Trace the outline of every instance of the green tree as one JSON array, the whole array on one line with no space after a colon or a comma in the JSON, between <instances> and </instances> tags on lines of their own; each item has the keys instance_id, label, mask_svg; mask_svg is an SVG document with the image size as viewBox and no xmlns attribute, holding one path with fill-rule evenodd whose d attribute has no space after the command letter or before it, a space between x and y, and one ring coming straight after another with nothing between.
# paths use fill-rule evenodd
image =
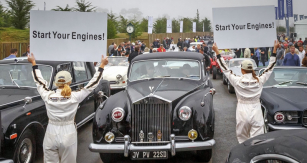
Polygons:
<instances>
[{"instance_id":1,"label":"green tree","mask_svg":"<svg viewBox=\"0 0 307 163\"><path fill-rule=\"evenodd\" d=\"M114 23L111 19L108 19L107 30L107 39L114 39L116 36L117 32L116 27Z\"/></svg>"},{"instance_id":2,"label":"green tree","mask_svg":"<svg viewBox=\"0 0 307 163\"><path fill-rule=\"evenodd\" d=\"M135 39L139 36L141 36L142 32L141 33L140 23L137 19L135 15L134 18L128 22L131 23L134 27L134 31L131 35L131 38L134 39Z\"/></svg>"},{"instance_id":3,"label":"green tree","mask_svg":"<svg viewBox=\"0 0 307 163\"><path fill-rule=\"evenodd\" d=\"M153 26L154 30L154 33L166 33L167 19L166 17L161 17L163 18L159 18L154 22Z\"/></svg>"},{"instance_id":4,"label":"green tree","mask_svg":"<svg viewBox=\"0 0 307 163\"><path fill-rule=\"evenodd\" d=\"M179 33L180 31L180 22L178 20L174 19L172 21L172 32L175 33Z\"/></svg>"},{"instance_id":5,"label":"green tree","mask_svg":"<svg viewBox=\"0 0 307 163\"><path fill-rule=\"evenodd\" d=\"M119 18L118 25L118 29L119 33L126 33L126 29L128 22L128 18L127 20L124 16L120 15Z\"/></svg>"},{"instance_id":6,"label":"green tree","mask_svg":"<svg viewBox=\"0 0 307 163\"><path fill-rule=\"evenodd\" d=\"M148 32L148 19L144 18L142 18L142 19L139 26L140 30L140 32Z\"/></svg>"},{"instance_id":7,"label":"green tree","mask_svg":"<svg viewBox=\"0 0 307 163\"><path fill-rule=\"evenodd\" d=\"M0 2L0 26L1 28L4 24L4 8L2 4Z\"/></svg>"},{"instance_id":8,"label":"green tree","mask_svg":"<svg viewBox=\"0 0 307 163\"><path fill-rule=\"evenodd\" d=\"M276 29L277 32L284 32L282 33L286 32L286 28L282 26L278 26Z\"/></svg>"},{"instance_id":9,"label":"green tree","mask_svg":"<svg viewBox=\"0 0 307 163\"><path fill-rule=\"evenodd\" d=\"M193 22L196 22L196 32L203 32L203 24L200 20L199 16L199 12L197 8L196 18L193 19Z\"/></svg>"},{"instance_id":10,"label":"green tree","mask_svg":"<svg viewBox=\"0 0 307 163\"><path fill-rule=\"evenodd\" d=\"M58 6L54 9L51 10L55 11L73 11L73 8L69 8L69 7L68 3L65 8L63 8L59 6Z\"/></svg>"},{"instance_id":11,"label":"green tree","mask_svg":"<svg viewBox=\"0 0 307 163\"><path fill-rule=\"evenodd\" d=\"M91 2L85 2L85 0L77 0L76 3L77 3L77 7L73 9L76 11L81 12L94 12L96 8L97 7L93 7Z\"/></svg>"},{"instance_id":12,"label":"green tree","mask_svg":"<svg viewBox=\"0 0 307 163\"><path fill-rule=\"evenodd\" d=\"M189 18L184 18L180 20L183 21L183 33L185 33L192 32L193 28L193 23L191 19Z\"/></svg>"},{"instance_id":13,"label":"green tree","mask_svg":"<svg viewBox=\"0 0 307 163\"><path fill-rule=\"evenodd\" d=\"M201 21L202 26L204 23L205 32L211 32L211 21L208 19L206 18Z\"/></svg>"},{"instance_id":14,"label":"green tree","mask_svg":"<svg viewBox=\"0 0 307 163\"><path fill-rule=\"evenodd\" d=\"M15 28L22 29L24 29L29 22L30 16L29 11L35 6L33 2L30 0L6 0L7 3L9 7L10 20L12 24Z\"/></svg>"}]
</instances>

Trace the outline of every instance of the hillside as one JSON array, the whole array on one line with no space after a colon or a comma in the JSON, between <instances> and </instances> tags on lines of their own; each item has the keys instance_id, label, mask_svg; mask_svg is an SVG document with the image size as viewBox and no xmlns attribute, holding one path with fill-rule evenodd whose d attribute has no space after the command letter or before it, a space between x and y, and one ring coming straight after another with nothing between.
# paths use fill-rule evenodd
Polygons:
<instances>
[{"instance_id":1,"label":"hillside","mask_svg":"<svg viewBox=\"0 0 307 163\"><path fill-rule=\"evenodd\" d=\"M0 26L0 42L29 42L29 30L28 28L24 30L17 29L13 28L1 28Z\"/></svg>"}]
</instances>

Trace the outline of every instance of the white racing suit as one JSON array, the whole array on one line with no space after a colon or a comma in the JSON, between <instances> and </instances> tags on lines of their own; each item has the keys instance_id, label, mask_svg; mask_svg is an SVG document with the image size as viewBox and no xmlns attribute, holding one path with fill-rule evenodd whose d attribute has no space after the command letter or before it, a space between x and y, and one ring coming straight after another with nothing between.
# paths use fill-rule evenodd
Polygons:
<instances>
[{"instance_id":1,"label":"white racing suit","mask_svg":"<svg viewBox=\"0 0 307 163\"><path fill-rule=\"evenodd\" d=\"M94 75L94 76L84 88L77 92L71 92L71 97L65 97L61 96L61 89L58 89L55 91L48 90L47 86L47 82L43 78L41 72L38 68L38 66L33 66L33 77L35 82L37 86L38 91L45 103L46 108L49 121L46 131L43 143L44 159L44 163L76 163L77 149L77 134L76 127L74 122L74 118L76 114L78 107L79 103L83 101L97 86L102 78L103 69L101 67Z\"/></svg>"},{"instance_id":2,"label":"white racing suit","mask_svg":"<svg viewBox=\"0 0 307 163\"><path fill-rule=\"evenodd\" d=\"M270 58L270 62L268 66L262 74L258 76L259 82L253 77L251 73L245 74L241 76L236 76L227 66L223 58L218 54L218 62L225 75L235 90L238 102L236 112L236 136L240 144L248 139L264 133L264 121L260 102L260 98L262 90L264 84L269 78L271 74L276 63L275 53L274 52Z\"/></svg>"}]
</instances>

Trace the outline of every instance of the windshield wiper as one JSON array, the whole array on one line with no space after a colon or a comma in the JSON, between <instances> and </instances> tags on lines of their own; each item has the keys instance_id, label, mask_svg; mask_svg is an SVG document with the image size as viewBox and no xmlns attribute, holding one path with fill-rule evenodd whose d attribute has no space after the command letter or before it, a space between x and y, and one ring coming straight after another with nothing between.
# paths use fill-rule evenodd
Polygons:
<instances>
[{"instance_id":1,"label":"windshield wiper","mask_svg":"<svg viewBox=\"0 0 307 163\"><path fill-rule=\"evenodd\" d=\"M15 80L14 81L10 72L9 72L12 83L15 84L19 89L20 87Z\"/></svg>"},{"instance_id":2,"label":"windshield wiper","mask_svg":"<svg viewBox=\"0 0 307 163\"><path fill-rule=\"evenodd\" d=\"M288 81L282 82L277 85L282 85L292 82L292 80L290 80Z\"/></svg>"},{"instance_id":3,"label":"windshield wiper","mask_svg":"<svg viewBox=\"0 0 307 163\"><path fill-rule=\"evenodd\" d=\"M298 84L302 85L307 86L307 83L300 82L296 82L296 84Z\"/></svg>"}]
</instances>

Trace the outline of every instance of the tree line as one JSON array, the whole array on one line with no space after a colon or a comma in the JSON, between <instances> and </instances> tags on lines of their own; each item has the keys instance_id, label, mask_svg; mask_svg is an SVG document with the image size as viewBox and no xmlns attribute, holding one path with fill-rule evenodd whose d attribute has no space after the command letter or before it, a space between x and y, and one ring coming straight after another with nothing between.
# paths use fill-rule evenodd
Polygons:
<instances>
[{"instance_id":1,"label":"tree line","mask_svg":"<svg viewBox=\"0 0 307 163\"><path fill-rule=\"evenodd\" d=\"M19 29L24 29L29 27L30 14L29 12L35 7L35 3L30 0L6 0L7 6L9 7L5 8L0 2L0 27L13 27ZM137 19L135 15L134 17L129 19L122 15L117 15L111 11L108 14L108 23L107 30L108 39L116 38L117 33L126 33L126 29L128 22L134 25L135 30L131 37L135 38L139 36L144 32L148 32L148 18ZM211 24L210 20L206 18L200 19L199 13L197 9L195 18L186 17L178 19L172 19L172 33L180 33L180 21L183 21L183 33L192 32L193 28L193 22L196 22L196 32L203 32L203 25L206 32L211 31ZM68 4L64 7L58 6L51 10L56 11L85 12L96 12L97 7L92 5L92 3L84 0L76 0L76 6L71 8ZM153 24L153 33L166 33L167 20L166 16L161 17L157 18Z\"/></svg>"}]
</instances>

